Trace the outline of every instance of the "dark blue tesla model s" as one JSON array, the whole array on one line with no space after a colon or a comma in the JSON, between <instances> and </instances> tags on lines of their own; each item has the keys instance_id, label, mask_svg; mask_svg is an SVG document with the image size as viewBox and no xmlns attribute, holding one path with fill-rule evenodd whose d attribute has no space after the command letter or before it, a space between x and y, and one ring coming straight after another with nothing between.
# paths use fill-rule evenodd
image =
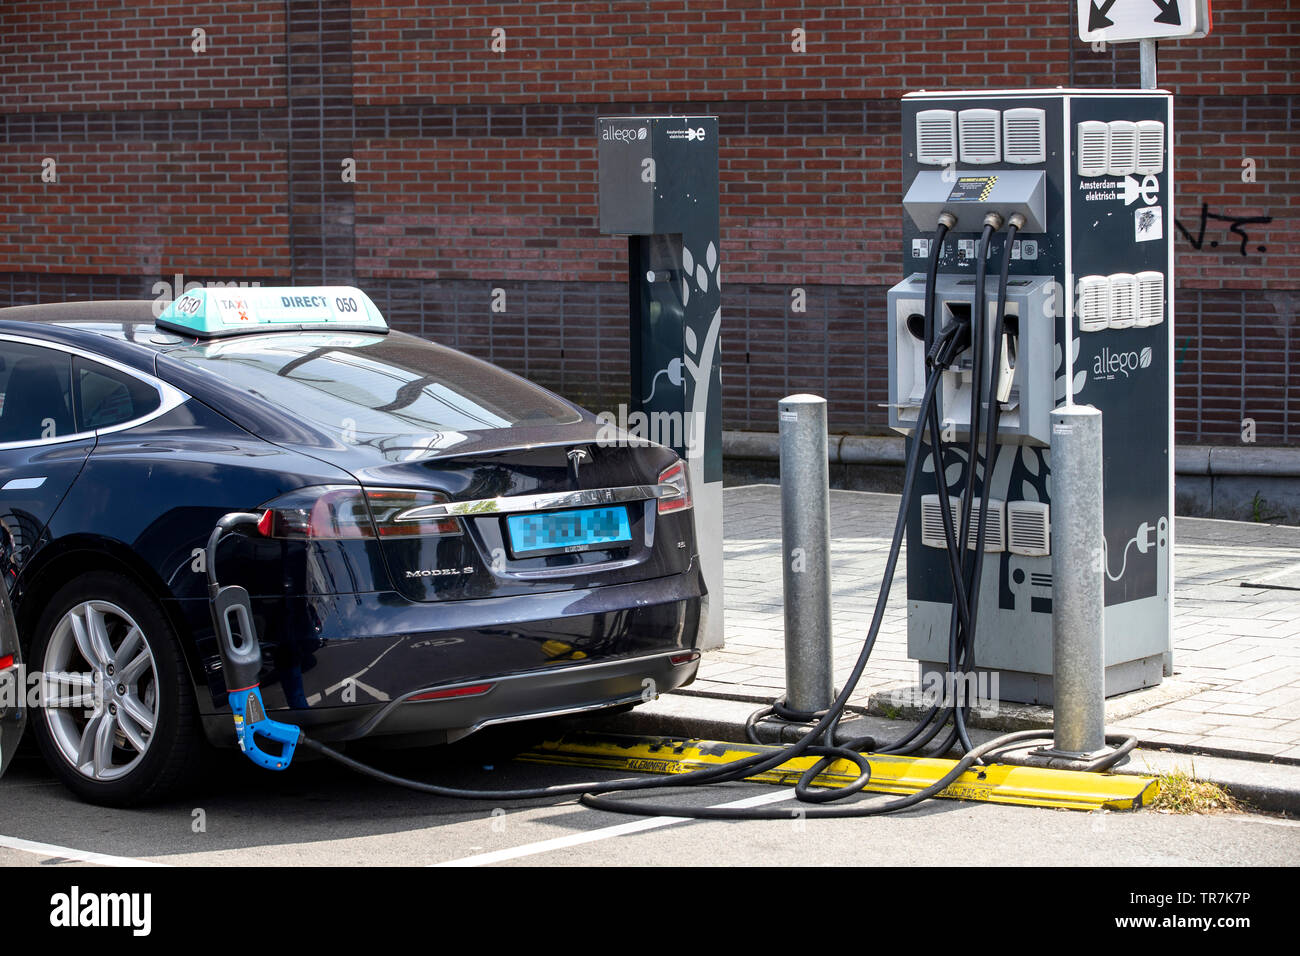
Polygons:
<instances>
[{"instance_id":1,"label":"dark blue tesla model s","mask_svg":"<svg viewBox=\"0 0 1300 956\"><path fill-rule=\"evenodd\" d=\"M155 318L153 302L90 302L13 307L0 311L0 550L26 672L20 685L33 705L28 722L50 767L83 799L118 805L160 799L190 780L207 745L234 741L206 590L205 544L219 517L234 511L259 513L256 533L224 538L216 556L219 582L247 588L263 650L262 687L272 716L303 726L321 740L383 736L410 745L451 741L491 724L635 704L693 680L698 664L697 634L705 600L695 543L686 466L670 449L625 435L560 397L463 353L388 329L370 298L352 287L306 289L198 289L186 293Z\"/></svg>"}]
</instances>

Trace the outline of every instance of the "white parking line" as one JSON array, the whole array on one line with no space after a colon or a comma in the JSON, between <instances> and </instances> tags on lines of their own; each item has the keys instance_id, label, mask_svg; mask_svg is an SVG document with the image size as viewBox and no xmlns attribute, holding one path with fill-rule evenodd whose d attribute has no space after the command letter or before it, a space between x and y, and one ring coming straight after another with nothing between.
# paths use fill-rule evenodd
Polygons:
<instances>
[{"instance_id":1,"label":"white parking line","mask_svg":"<svg viewBox=\"0 0 1300 956\"><path fill-rule=\"evenodd\" d=\"M562 837L545 840L508 849L485 853L430 865L436 867L464 867L481 866L599 841L606 839L663 827L685 822L690 822L691 818L666 816L646 818ZM792 798L795 789L789 788L715 806L727 808L740 808L760 806Z\"/></svg>"},{"instance_id":2,"label":"white parking line","mask_svg":"<svg viewBox=\"0 0 1300 956\"><path fill-rule=\"evenodd\" d=\"M0 835L0 848L6 848L44 856L48 858L58 858L106 866L125 867L161 867L170 865L128 857L123 857L84 851L52 844L30 841L19 838Z\"/></svg>"}]
</instances>

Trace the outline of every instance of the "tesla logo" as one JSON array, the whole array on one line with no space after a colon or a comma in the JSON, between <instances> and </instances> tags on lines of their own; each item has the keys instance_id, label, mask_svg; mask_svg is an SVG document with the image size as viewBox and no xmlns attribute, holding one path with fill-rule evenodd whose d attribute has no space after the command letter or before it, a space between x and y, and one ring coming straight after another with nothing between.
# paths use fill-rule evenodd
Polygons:
<instances>
[{"instance_id":1,"label":"tesla logo","mask_svg":"<svg viewBox=\"0 0 1300 956\"><path fill-rule=\"evenodd\" d=\"M576 480L581 465L585 462L590 460L590 453L584 448L575 448L567 451L567 457L572 467L573 475Z\"/></svg>"}]
</instances>

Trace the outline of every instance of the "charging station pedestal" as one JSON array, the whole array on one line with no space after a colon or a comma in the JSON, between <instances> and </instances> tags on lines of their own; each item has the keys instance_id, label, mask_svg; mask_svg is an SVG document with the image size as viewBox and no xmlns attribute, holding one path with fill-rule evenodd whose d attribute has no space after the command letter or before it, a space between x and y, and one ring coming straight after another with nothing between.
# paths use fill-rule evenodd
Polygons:
<instances>
[{"instance_id":1,"label":"charging station pedestal","mask_svg":"<svg viewBox=\"0 0 1300 956\"><path fill-rule=\"evenodd\" d=\"M996 695L1005 700L1052 703L1052 596L1069 582L1053 582L1050 549L1052 482L1051 410L1066 404L1094 405L1104 416L1104 531L1098 535L1098 561L1104 563L1105 693L1110 695L1160 683L1172 670L1173 397L1172 392L1173 238L1172 97L1163 91L1052 91L1020 93L946 92L909 94L902 104L905 279L889 292L890 425L915 439L917 409L925 379L924 344L915 336L915 316L923 312L929 252L940 212L948 211L958 220L944 240L936 287L936 326L975 300L975 252L986 212L1027 218L1009 251L1002 228L991 239L985 290L989 329L993 324L1002 256L1012 256L1006 312L1014 376L1011 394L1000 415L974 653L977 672L997 672ZM922 682L947 673L952 590L938 509L944 507L927 452L907 523L908 652L920 665ZM968 478L969 380L958 363L945 377L937 399L947 443L944 480L950 501L960 498Z\"/></svg>"},{"instance_id":2,"label":"charging station pedestal","mask_svg":"<svg viewBox=\"0 0 1300 956\"><path fill-rule=\"evenodd\" d=\"M708 594L700 646L709 649L723 645L722 480L718 166L717 117L666 116L662 117L601 117L598 122L600 233L628 236L631 369L631 402L617 425L634 435L672 447L688 464L693 497L696 539Z\"/></svg>"}]
</instances>

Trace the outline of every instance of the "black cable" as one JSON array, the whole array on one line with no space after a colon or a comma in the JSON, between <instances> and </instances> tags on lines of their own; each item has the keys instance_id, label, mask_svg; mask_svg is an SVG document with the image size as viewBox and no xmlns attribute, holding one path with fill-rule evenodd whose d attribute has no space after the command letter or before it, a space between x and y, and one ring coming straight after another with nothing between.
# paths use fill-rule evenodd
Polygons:
<instances>
[{"instance_id":1,"label":"black cable","mask_svg":"<svg viewBox=\"0 0 1300 956\"><path fill-rule=\"evenodd\" d=\"M956 598L953 605L965 623L967 602L962 565L962 554L957 543L951 512L946 506L948 497L943 459L943 444L938 412L938 402L930 402L928 417L919 412L913 442L923 445L927 426L930 431L932 464L941 505L941 519L945 537L951 582ZM924 296L923 341L926 348L927 379L944 371L955 352L935 347L937 276L945 238L949 230L951 218L946 214L941 217L931 241ZM920 749L936 736L951 715L951 710L932 705L908 734L897 740L879 746L871 736L855 738L844 745L855 750L867 748L879 753L906 754ZM793 712L782 698L750 714L745 725L746 738L753 743L761 743L757 730L758 722L774 715L787 722L811 723L827 712ZM946 328L944 341L954 340L959 333L959 323L955 321ZM941 714L945 718L931 728L930 723ZM834 740L832 727L827 739ZM946 746L937 753L946 753Z\"/></svg>"},{"instance_id":2,"label":"black cable","mask_svg":"<svg viewBox=\"0 0 1300 956\"><path fill-rule=\"evenodd\" d=\"M561 797L580 793L583 805L615 812L713 819L789 819L793 812L805 817L851 817L875 815L905 809L939 793L986 755L1020 740L1050 737L1050 732L1024 731L1003 736L974 748L965 734L961 707L931 707L910 733L877 752L898 752L925 747L948 723L938 716L952 714L953 726L937 753L945 753L960 739L966 752L956 765L937 782L900 800L847 807L791 811L754 808L686 808L611 799L602 794L723 783L761 774L805 754L820 758L802 774L793 791L799 801L821 804L854 796L871 782L871 761L857 749L875 744L871 737L861 737L838 746L833 743L839 721L862 676L879 634L899 557L925 434L930 429L937 474L942 479L942 442L935 399L947 359L930 363L929 356L945 341L950 349L948 359L961 352L958 328L950 328L927 344L927 380L918 413L915 441L907 453L900 506L872 620L848 680L827 711L799 713L776 701L768 711L815 724L797 742L717 766L668 777L641 777L510 790L480 790L450 787L399 777L361 763L301 733L298 745L322 754L359 773L393 785L448 798L503 801ZM975 358L973 374L971 450L960 541L955 539L946 501L946 486L941 484L946 542L952 559L968 540L979 430L978 404L983 374L983 277L992 225L986 225L977 262L977 305L971 321ZM954 579L954 628L960 627L963 642L950 642L950 660L969 663L978 599L970 603L971 587L966 587L966 600L958 601L963 581L979 581L992 458L987 455L976 556L969 567L962 552ZM996 428L996 389L1007 272L1004 260L999 296L998 334L995 341L986 443L993 446ZM843 789L813 789L812 782L823 769L840 759L857 765L860 774ZM933 335L934 303L938 259L947 225L941 222L936 234L926 292L926 337ZM209 584L215 586L214 553L221 536L239 524L256 523L257 514L226 515L208 541ZM1089 768L1106 769L1137 745L1131 737L1121 749L1094 762Z\"/></svg>"},{"instance_id":3,"label":"black cable","mask_svg":"<svg viewBox=\"0 0 1300 956\"><path fill-rule=\"evenodd\" d=\"M959 543L961 550L967 601L979 585L974 575L975 558L967 546L973 514L974 490L978 464L979 440L981 429L981 400L983 396L986 297L985 282L990 241L995 229L994 223L986 221L976 250L975 285L971 323L973 353L969 421L970 431L967 446L967 477L962 497ZM973 646L975 637L972 627L962 628L955 606L950 628L949 671L955 681L957 674L965 674L965 666L973 666ZM953 713L957 734L964 751L970 751L973 746L966 727L964 708L954 707ZM968 602L966 618L968 626L974 624L970 619ZM981 512L980 523L986 517Z\"/></svg>"},{"instance_id":4,"label":"black cable","mask_svg":"<svg viewBox=\"0 0 1300 956\"><path fill-rule=\"evenodd\" d=\"M956 550L955 532L948 504L947 482L943 457L943 444L937 400L931 406L928 422L931 441L931 455L940 507L941 522L948 547L949 567L954 593L961 605L965 605L965 588L960 566L960 551ZM924 327L926 331L927 363L932 340L935 318L937 290L937 275L944 240L949 228L946 221L941 221L932 240L926 280L924 307ZM914 440L923 441L923 424L919 420Z\"/></svg>"},{"instance_id":5,"label":"black cable","mask_svg":"<svg viewBox=\"0 0 1300 956\"><path fill-rule=\"evenodd\" d=\"M697 819L732 820L788 820L796 815L800 818L849 818L879 815L909 808L942 792L985 756L1020 741L1050 737L1051 731L1028 730L1009 733L973 748L960 758L951 770L936 782L901 799L886 802L860 803L841 808L773 809L750 807L669 807L641 802L615 799L588 793L579 802L588 807L612 812L650 816L663 815Z\"/></svg>"},{"instance_id":6,"label":"black cable","mask_svg":"<svg viewBox=\"0 0 1300 956\"><path fill-rule=\"evenodd\" d=\"M303 735L299 745L325 755L358 772L392 784L435 795L467 799L513 800L552 797L581 793L586 798L617 791L667 788L740 780L769 770L806 753L821 757L819 766L839 758L856 762L862 772L844 789L830 791L814 790L809 786L813 774L805 773L794 791L801 801L821 803L850 796L868 785L871 765L865 756L840 746L822 744L827 729L833 729L860 680L879 633L897 565L919 461L920 442L916 442L907 456L900 506L872 620L857 659L847 681L829 709L799 741L765 754L758 754L718 766L667 777L633 778L597 783L589 782L519 790L474 790L451 788L398 777L365 765ZM918 417L922 422L926 418L941 376L936 372L928 378ZM657 807L645 813L679 815L675 808Z\"/></svg>"},{"instance_id":7,"label":"black cable","mask_svg":"<svg viewBox=\"0 0 1300 956\"><path fill-rule=\"evenodd\" d=\"M968 675L975 673L975 639L978 623L980 591L987 537L988 510L998 451L997 432L1002 404L999 399L1000 369L1005 328L1007 291L1012 248L1019 225L1013 216L1004 244L995 309L988 400L984 413L984 447L982 472L972 463L968 479L972 486L978 473L981 477L980 506L974 553L972 557L964 639L958 664L954 672L962 680L954 686L957 698L954 718L964 745L968 744L969 736L966 723L970 710ZM980 294L981 305L986 301L985 294Z\"/></svg>"},{"instance_id":8,"label":"black cable","mask_svg":"<svg viewBox=\"0 0 1300 956\"><path fill-rule=\"evenodd\" d=\"M952 606L962 625L968 624L966 588L963 571L963 552L957 540L949 505L944 448L937 401L932 403L928 420L919 423L912 440L922 442L928 425L932 463L949 568L949 575L954 597ZM927 369L931 374L944 372L959 352L935 347L929 339L933 332L936 318L937 277L943 242L949 227L947 217L941 217L932 244L926 279L923 320L927 335ZM877 752L898 755L916 753L929 744L953 715L950 707L941 708L937 703L929 708L918 723L902 738L878 747ZM953 661L957 636L955 625L950 622L949 647L949 672L955 670ZM959 323L955 319L946 329L955 342ZM941 755L947 752L950 742L935 754Z\"/></svg>"},{"instance_id":9,"label":"black cable","mask_svg":"<svg viewBox=\"0 0 1300 956\"><path fill-rule=\"evenodd\" d=\"M1013 220L1008 227L999 279L991 363L990 367L992 379L989 391L989 403L986 411L984 465L981 493L981 509L977 532L973 574L974 580L979 581L983 566L987 527L987 512L996 460L996 440L1001 408L998 392L1005 322L1005 315L1012 245L1019 228ZM977 586L970 596L969 615L972 641L978 616L980 594Z\"/></svg>"},{"instance_id":10,"label":"black cable","mask_svg":"<svg viewBox=\"0 0 1300 956\"><path fill-rule=\"evenodd\" d=\"M969 536L974 484L974 472L976 467L980 429L980 406L983 377L985 296L984 289L989 243L994 230L992 224L985 224L977 247L975 271L975 292L971 318L972 356L970 415L970 432L967 445L968 478L964 489L961 510L960 543L964 549Z\"/></svg>"}]
</instances>

